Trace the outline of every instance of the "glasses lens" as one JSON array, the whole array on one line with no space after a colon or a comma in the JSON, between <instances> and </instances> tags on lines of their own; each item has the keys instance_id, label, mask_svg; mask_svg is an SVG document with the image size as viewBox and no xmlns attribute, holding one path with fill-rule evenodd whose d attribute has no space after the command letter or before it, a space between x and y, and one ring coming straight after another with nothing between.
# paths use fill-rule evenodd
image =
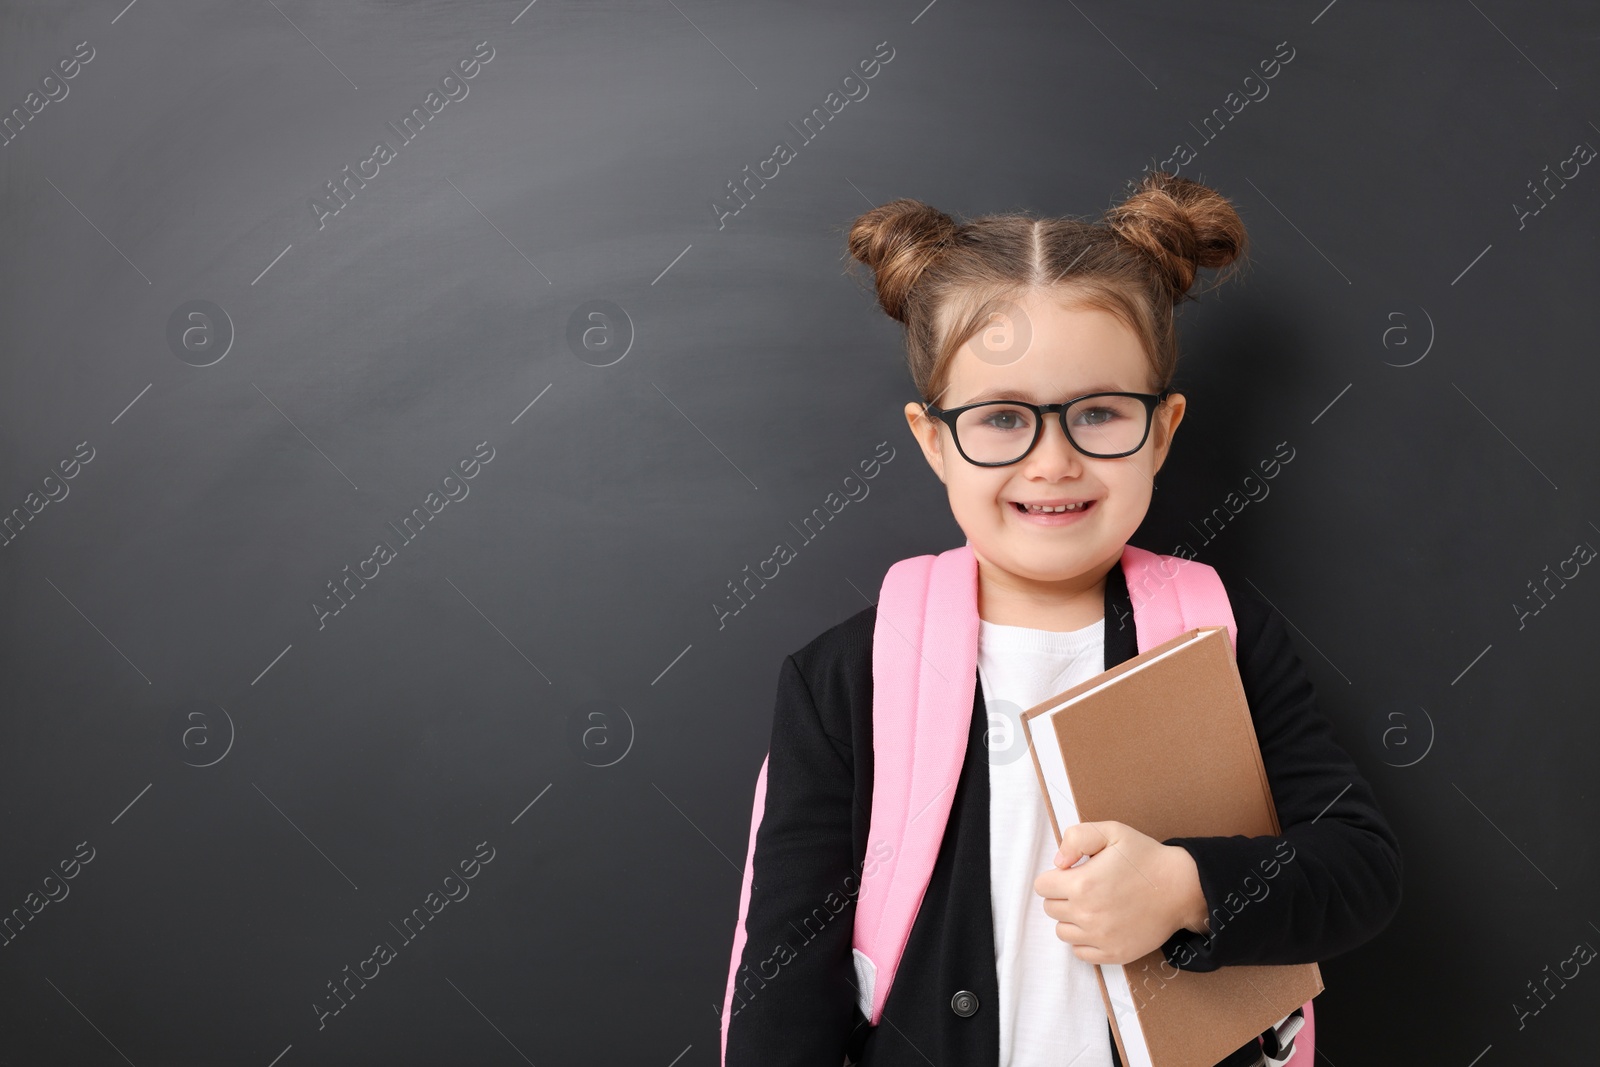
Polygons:
<instances>
[{"instance_id":1,"label":"glasses lens","mask_svg":"<svg viewBox=\"0 0 1600 1067\"><path fill-rule=\"evenodd\" d=\"M1114 456L1137 448L1145 435L1149 412L1145 404L1135 397L1102 395L1089 397L1075 403L1066 412L1067 428L1074 442L1086 451L1098 455Z\"/></svg>"},{"instance_id":2,"label":"glasses lens","mask_svg":"<svg viewBox=\"0 0 1600 1067\"><path fill-rule=\"evenodd\" d=\"M1035 413L1026 407L999 403L981 405L962 412L957 418L956 431L961 449L972 461L980 463L1005 463L1017 460L1026 452L1034 438L1037 419Z\"/></svg>"}]
</instances>

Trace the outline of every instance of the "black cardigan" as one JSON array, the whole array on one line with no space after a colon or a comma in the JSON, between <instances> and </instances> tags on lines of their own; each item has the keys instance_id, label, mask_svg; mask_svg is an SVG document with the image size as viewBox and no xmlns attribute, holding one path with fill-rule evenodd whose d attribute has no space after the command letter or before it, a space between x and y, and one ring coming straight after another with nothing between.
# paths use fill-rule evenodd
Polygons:
<instances>
[{"instance_id":1,"label":"black cardigan","mask_svg":"<svg viewBox=\"0 0 1600 1067\"><path fill-rule=\"evenodd\" d=\"M977 685L968 747L944 838L879 1024L869 1028L856 1003L852 942L855 900L866 851L873 788L872 649L876 607L869 607L818 636L781 665L770 743L764 813L757 828L745 942L735 983L725 1062L728 1067L841 1067L849 1056L864 1067L995 1067L999 1059L998 990L989 889L988 761L983 739L988 726L981 685ZM1398 843L1368 784L1333 734L1280 616L1255 594L1223 579L1236 620L1239 666L1283 836L1168 838L1194 855L1211 920L1210 937L1179 930L1162 947L1171 965L1202 972L1234 964L1290 964L1325 960L1365 943L1387 925L1400 904L1402 866ZM1124 662L1138 651L1130 598L1120 564L1106 574L1105 668ZM1258 1046L1253 1040L1220 1063L1253 1063Z\"/></svg>"}]
</instances>

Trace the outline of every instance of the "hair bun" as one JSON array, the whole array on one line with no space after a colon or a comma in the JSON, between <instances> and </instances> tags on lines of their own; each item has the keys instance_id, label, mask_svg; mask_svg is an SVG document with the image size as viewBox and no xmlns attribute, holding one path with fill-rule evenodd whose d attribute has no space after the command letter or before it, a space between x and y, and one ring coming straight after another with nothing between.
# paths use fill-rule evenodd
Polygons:
<instances>
[{"instance_id":1,"label":"hair bun","mask_svg":"<svg viewBox=\"0 0 1600 1067\"><path fill-rule=\"evenodd\" d=\"M900 198L873 208L856 219L850 229L847 244L850 255L874 270L877 297L881 307L893 319L905 323L907 302L910 292L922 273L960 228L951 217L916 199Z\"/></svg>"},{"instance_id":2,"label":"hair bun","mask_svg":"<svg viewBox=\"0 0 1600 1067\"><path fill-rule=\"evenodd\" d=\"M1199 268L1224 268L1244 255L1247 240L1245 226L1231 203L1212 188L1163 171L1148 172L1123 203L1106 210L1102 220L1112 231L1153 260L1175 303L1188 296Z\"/></svg>"}]
</instances>

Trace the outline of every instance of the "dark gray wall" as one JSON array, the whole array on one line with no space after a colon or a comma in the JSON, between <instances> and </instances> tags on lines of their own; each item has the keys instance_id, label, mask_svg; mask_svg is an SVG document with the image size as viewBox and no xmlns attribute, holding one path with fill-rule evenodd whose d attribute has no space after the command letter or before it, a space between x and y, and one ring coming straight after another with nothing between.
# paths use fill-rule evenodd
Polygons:
<instances>
[{"instance_id":1,"label":"dark gray wall","mask_svg":"<svg viewBox=\"0 0 1600 1067\"><path fill-rule=\"evenodd\" d=\"M1326 708L1402 834L1408 871L1403 911L1381 938L1325 965L1317 1046L1331 1064L1579 1063L1600 988L1585 966L1535 1014L1528 987L1599 936L1593 840L1597 602L1595 294L1600 173L1579 159L1600 144L1595 6L1583 3L884 4L579 3L51 3L4 4L0 109L23 108L1 148L0 395L4 718L0 718L0 913L26 916L0 950L0 1064L713 1063L753 788L782 657L866 604L893 560L962 543L941 492L905 432L898 328L844 270L843 229L868 205L907 194L963 216L1003 209L1098 215L1144 167L1169 161L1235 199L1255 242L1253 271L1182 313L1188 415L1137 545L1179 547L1252 584L1287 616ZM791 129L881 45L893 57L809 143ZM482 42L491 55L407 144L392 129ZM716 604L782 540L798 557L721 627ZM794 528L878 450L889 459L812 541ZM737 215L713 206L781 140L795 155ZM327 987L382 942L395 954L337 1016ZM337 211L325 184L359 169L381 139L394 151ZM408 942L399 920L447 888L458 897ZM328 586L364 565L373 577L344 604ZM438 510L408 542L390 526L430 504Z\"/></svg>"}]
</instances>

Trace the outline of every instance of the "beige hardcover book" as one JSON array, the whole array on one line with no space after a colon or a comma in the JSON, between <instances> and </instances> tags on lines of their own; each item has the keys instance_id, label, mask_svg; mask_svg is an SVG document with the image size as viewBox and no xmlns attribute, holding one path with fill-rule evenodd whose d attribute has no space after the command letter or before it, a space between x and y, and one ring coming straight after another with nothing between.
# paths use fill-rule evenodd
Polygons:
<instances>
[{"instance_id":1,"label":"beige hardcover book","mask_svg":"<svg viewBox=\"0 0 1600 1067\"><path fill-rule=\"evenodd\" d=\"M1022 714L1024 730L1058 842L1062 828L1055 812L1076 812L1078 822L1120 820L1159 841L1174 836L1276 835L1281 832L1243 687L1225 626L1193 628L1055 696ZM1159 948L1125 965L1098 965L1100 985L1122 1062L1129 1067L1210 1067L1324 990L1318 965L1226 966L1210 972L1181 971L1167 962ZM1240 899L1253 888L1240 886Z\"/></svg>"}]
</instances>

